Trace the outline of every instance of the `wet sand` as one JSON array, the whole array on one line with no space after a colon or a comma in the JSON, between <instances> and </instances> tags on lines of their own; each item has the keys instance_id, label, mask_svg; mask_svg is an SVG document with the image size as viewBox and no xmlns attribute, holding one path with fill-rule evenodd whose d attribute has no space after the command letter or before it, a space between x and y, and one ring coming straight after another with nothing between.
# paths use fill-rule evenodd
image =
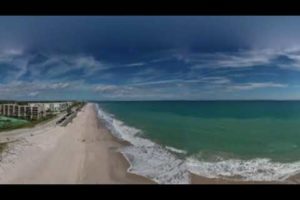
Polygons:
<instances>
[{"instance_id":1,"label":"wet sand","mask_svg":"<svg viewBox=\"0 0 300 200\"><path fill-rule=\"evenodd\" d=\"M283 184L282 182L266 181L247 181L235 180L231 180L219 178L207 178L202 176L194 175L196 174L191 174L191 184L227 184L234 184L232 185L240 184L244 185L251 184Z\"/></svg>"}]
</instances>

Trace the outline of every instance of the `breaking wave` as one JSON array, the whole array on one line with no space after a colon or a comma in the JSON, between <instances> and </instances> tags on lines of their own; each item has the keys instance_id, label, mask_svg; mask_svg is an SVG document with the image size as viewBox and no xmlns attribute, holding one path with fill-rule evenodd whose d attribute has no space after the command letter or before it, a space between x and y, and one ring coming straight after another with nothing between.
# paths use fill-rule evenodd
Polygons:
<instances>
[{"instance_id":1,"label":"breaking wave","mask_svg":"<svg viewBox=\"0 0 300 200\"><path fill-rule=\"evenodd\" d=\"M285 163L273 162L269 159L264 158L260 158L248 160L243 160L233 159L225 160L214 162L200 161L196 159L192 158L188 158L186 162L189 170L190 171L195 174L209 178L225 178L241 180L250 181L284 181L291 176L296 174L300 172L300 162L290 163Z\"/></svg>"},{"instance_id":2,"label":"breaking wave","mask_svg":"<svg viewBox=\"0 0 300 200\"><path fill-rule=\"evenodd\" d=\"M220 158L214 161L208 161L196 155L188 156L186 151L178 149L168 146L164 147L146 138L142 138L141 135L142 131L128 126L121 121L117 119L112 115L104 111L96 104L98 112L98 117L103 120L106 126L115 137L126 141L132 144L132 145L125 147L120 150L121 152L130 164L128 171L130 173L141 175L161 184L186 184L190 183L190 173L191 173L209 178L227 178L231 180L260 181L285 181L287 178L300 172L300 162L286 163L274 162L266 158L260 158L248 160L234 159L226 159ZM185 158L180 158L176 154L185 155Z\"/></svg>"},{"instance_id":3,"label":"breaking wave","mask_svg":"<svg viewBox=\"0 0 300 200\"><path fill-rule=\"evenodd\" d=\"M121 149L121 152L129 162L130 166L128 172L144 176L158 183L163 184L188 184L190 181L190 177L185 164L184 160L178 158L170 152L161 146L155 143L150 140L143 138L137 136L141 131L137 129L127 126L121 121L116 119L112 115L105 112L97 105L98 111L98 115L105 123L106 127L110 130L112 134L120 139L130 142L133 145Z\"/></svg>"}]
</instances>

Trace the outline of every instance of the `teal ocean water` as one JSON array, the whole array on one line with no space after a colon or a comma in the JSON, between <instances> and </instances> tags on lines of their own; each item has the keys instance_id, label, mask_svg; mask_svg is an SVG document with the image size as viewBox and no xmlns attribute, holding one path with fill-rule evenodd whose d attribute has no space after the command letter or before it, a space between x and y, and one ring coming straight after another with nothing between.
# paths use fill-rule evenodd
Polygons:
<instances>
[{"instance_id":1,"label":"teal ocean water","mask_svg":"<svg viewBox=\"0 0 300 200\"><path fill-rule=\"evenodd\" d=\"M238 178L248 180L284 180L290 176L299 172L300 168L300 101L169 101L154 101L150 102L98 102L99 116L106 121L109 128L119 137L132 143L132 147L122 150L124 154L132 164L131 172L144 175L158 182L167 183L185 183L189 181L189 172L209 177L217 177ZM178 169L169 174L167 172L174 168ZM164 169L164 165L170 165L170 169Z\"/></svg>"}]
</instances>

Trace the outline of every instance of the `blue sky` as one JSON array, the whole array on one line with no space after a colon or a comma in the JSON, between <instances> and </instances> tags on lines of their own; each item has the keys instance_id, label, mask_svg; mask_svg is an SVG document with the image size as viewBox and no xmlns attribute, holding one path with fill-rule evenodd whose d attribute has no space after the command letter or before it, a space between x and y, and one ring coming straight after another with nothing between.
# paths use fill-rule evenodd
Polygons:
<instances>
[{"instance_id":1,"label":"blue sky","mask_svg":"<svg viewBox=\"0 0 300 200\"><path fill-rule=\"evenodd\" d=\"M0 99L34 100L59 99L106 100L172 100L183 99L187 100L210 99L300 99L300 17L282 16L274 17L242 16L217 16L170 16L158 17L134 16L70 17L10 17L0 16Z\"/></svg>"}]
</instances>

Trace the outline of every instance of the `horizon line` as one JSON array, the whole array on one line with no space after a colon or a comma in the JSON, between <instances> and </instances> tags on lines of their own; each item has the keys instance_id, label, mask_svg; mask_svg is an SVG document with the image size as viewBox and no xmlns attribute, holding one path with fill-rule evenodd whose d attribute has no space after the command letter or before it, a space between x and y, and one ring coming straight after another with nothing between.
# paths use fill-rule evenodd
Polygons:
<instances>
[{"instance_id":1,"label":"horizon line","mask_svg":"<svg viewBox=\"0 0 300 200\"><path fill-rule=\"evenodd\" d=\"M71 99L65 100L67 99L61 100L58 99L54 100L31 100L20 100L4 99L0 99L0 102L57 102L74 101L93 102L114 102L118 101L122 102L127 101L134 101L134 102L138 101L142 102L145 101L149 102L150 101L300 101L300 99L163 99L141 100L136 99L136 100L95 100L89 99L91 100L85 99L87 100L82 100L76 99L78 100Z\"/></svg>"}]
</instances>

